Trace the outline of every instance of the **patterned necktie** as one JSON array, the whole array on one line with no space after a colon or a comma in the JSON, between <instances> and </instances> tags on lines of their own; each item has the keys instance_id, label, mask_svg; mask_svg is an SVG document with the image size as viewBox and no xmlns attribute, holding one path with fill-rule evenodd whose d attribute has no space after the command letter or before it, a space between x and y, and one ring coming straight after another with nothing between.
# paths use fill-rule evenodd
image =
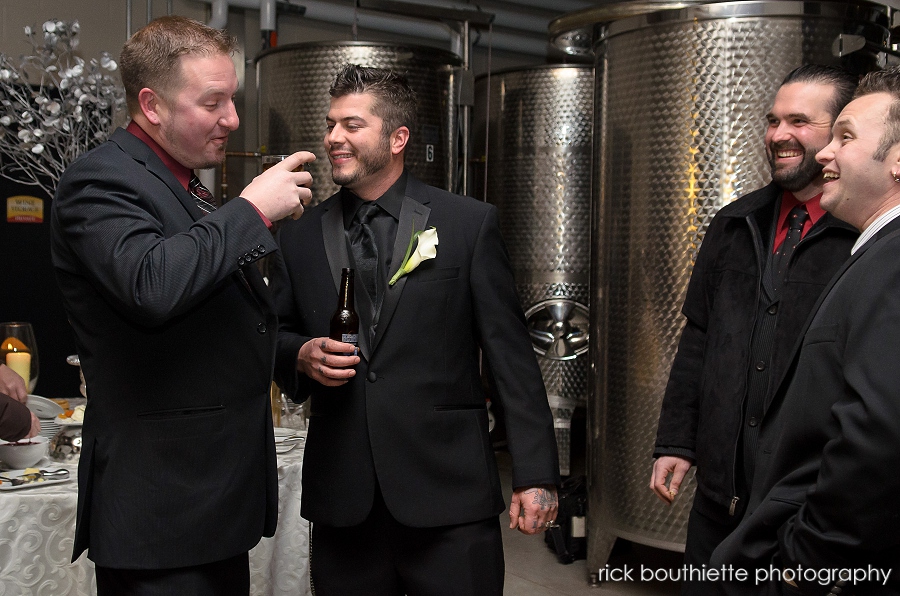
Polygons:
<instances>
[{"instance_id":1,"label":"patterned necktie","mask_svg":"<svg viewBox=\"0 0 900 596\"><path fill-rule=\"evenodd\" d=\"M188 188L195 201L197 207L207 214L216 211L215 198L211 192L203 185L198 177L194 175L189 182ZM254 294L242 266L240 266L237 273L241 281L250 293Z\"/></svg>"},{"instance_id":2,"label":"patterned necktie","mask_svg":"<svg viewBox=\"0 0 900 596\"><path fill-rule=\"evenodd\" d=\"M773 262L774 272L773 279L776 288L780 288L784 281L788 268L791 257L801 239L804 225L809 217L809 215L804 205L797 205L789 213L787 220L789 227L788 232L783 242L773 255Z\"/></svg>"},{"instance_id":3,"label":"patterned necktie","mask_svg":"<svg viewBox=\"0 0 900 596\"><path fill-rule=\"evenodd\" d=\"M372 221L378 213L379 207L371 202L364 202L359 208L350 227L350 243L356 266L364 286L377 310L376 301L377 297L378 249L374 231L371 225Z\"/></svg>"},{"instance_id":4,"label":"patterned necktie","mask_svg":"<svg viewBox=\"0 0 900 596\"><path fill-rule=\"evenodd\" d=\"M196 203L197 207L206 213L210 213L216 210L215 199L213 195L201 182L197 176L192 176L189 182L188 188Z\"/></svg>"}]
</instances>

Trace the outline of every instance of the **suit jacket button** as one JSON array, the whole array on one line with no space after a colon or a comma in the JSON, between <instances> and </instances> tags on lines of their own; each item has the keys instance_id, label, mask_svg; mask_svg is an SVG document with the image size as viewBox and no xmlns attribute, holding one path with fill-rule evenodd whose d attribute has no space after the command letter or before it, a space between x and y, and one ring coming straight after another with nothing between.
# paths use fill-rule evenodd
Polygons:
<instances>
[{"instance_id":1,"label":"suit jacket button","mask_svg":"<svg viewBox=\"0 0 900 596\"><path fill-rule=\"evenodd\" d=\"M265 247L262 245L258 245L257 249L256 249L260 254L264 254L266 251Z\"/></svg>"},{"instance_id":2,"label":"suit jacket button","mask_svg":"<svg viewBox=\"0 0 900 596\"><path fill-rule=\"evenodd\" d=\"M373 383L376 381L377 377L375 372L371 371L367 374L367 379L368 381Z\"/></svg>"},{"instance_id":3,"label":"suit jacket button","mask_svg":"<svg viewBox=\"0 0 900 596\"><path fill-rule=\"evenodd\" d=\"M258 258L260 255L259 251L257 250L253 250L251 253L254 258Z\"/></svg>"},{"instance_id":4,"label":"suit jacket button","mask_svg":"<svg viewBox=\"0 0 900 596\"><path fill-rule=\"evenodd\" d=\"M238 260L238 262L239 266L243 266L245 263L245 261L243 257L239 257Z\"/></svg>"},{"instance_id":5,"label":"suit jacket button","mask_svg":"<svg viewBox=\"0 0 900 596\"><path fill-rule=\"evenodd\" d=\"M267 327L265 323L259 323L257 327L258 334L259 333L264 335L267 331Z\"/></svg>"}]
</instances>

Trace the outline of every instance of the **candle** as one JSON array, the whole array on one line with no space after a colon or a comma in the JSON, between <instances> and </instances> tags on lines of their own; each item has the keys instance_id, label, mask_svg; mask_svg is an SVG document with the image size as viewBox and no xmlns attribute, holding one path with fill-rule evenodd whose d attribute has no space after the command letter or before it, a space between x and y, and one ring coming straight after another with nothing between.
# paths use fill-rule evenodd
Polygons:
<instances>
[{"instance_id":1,"label":"candle","mask_svg":"<svg viewBox=\"0 0 900 596\"><path fill-rule=\"evenodd\" d=\"M6 356L6 365L15 372L21 376L24 380L26 387L29 385L30 378L31 358L31 354L26 352L9 352Z\"/></svg>"}]
</instances>

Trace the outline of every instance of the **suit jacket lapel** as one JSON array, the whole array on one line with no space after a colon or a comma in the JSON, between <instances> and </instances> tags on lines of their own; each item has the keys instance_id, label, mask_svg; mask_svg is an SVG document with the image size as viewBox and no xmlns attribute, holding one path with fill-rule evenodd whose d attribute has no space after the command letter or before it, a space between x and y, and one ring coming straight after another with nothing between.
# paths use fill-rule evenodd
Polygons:
<instances>
[{"instance_id":1,"label":"suit jacket lapel","mask_svg":"<svg viewBox=\"0 0 900 596\"><path fill-rule=\"evenodd\" d=\"M334 287L336 292L340 291L341 272L342 268L349 267L350 263L346 240L340 199L338 199L322 217L322 229L324 246L329 268L332 276Z\"/></svg>"},{"instance_id":2,"label":"suit jacket lapel","mask_svg":"<svg viewBox=\"0 0 900 596\"><path fill-rule=\"evenodd\" d=\"M402 204L394 247L393 247L391 271L388 272L388 280L392 277L400 267L406 252L412 232L425 230L431 208L409 197L409 187L414 181L411 176L407 188L407 192ZM403 276L392 286L387 286L378 318L378 324L373 342L372 351L376 349L379 342L391 320L408 277Z\"/></svg>"},{"instance_id":3,"label":"suit jacket lapel","mask_svg":"<svg viewBox=\"0 0 900 596\"><path fill-rule=\"evenodd\" d=\"M346 267L351 267L351 263L343 220L342 204L339 197L322 217L322 228L324 247L336 294L340 295L341 270ZM368 360L371 353L369 331L372 325L372 307L370 298L360 283L354 283L354 295L357 313L360 319L360 330L358 344L359 349L363 356Z\"/></svg>"},{"instance_id":4,"label":"suit jacket lapel","mask_svg":"<svg viewBox=\"0 0 900 596\"><path fill-rule=\"evenodd\" d=\"M852 255L848 259L832 278L827 286L820 295L804 325L802 331L794 345L792 352L791 362L777 382L777 391L772 393L765 407L764 415L775 400L775 396L782 395L787 389L787 385L794 368L806 334L813 319L824 301L848 269L880 238L900 228L900 217L889 223L871 238Z\"/></svg>"},{"instance_id":5,"label":"suit jacket lapel","mask_svg":"<svg viewBox=\"0 0 900 596\"><path fill-rule=\"evenodd\" d=\"M111 139L140 163L152 174L161 180L171 191L193 220L197 221L205 215L197 206L195 200L188 190L184 188L175 176L165 165L152 149L135 136L123 129L117 129L113 134Z\"/></svg>"}]
</instances>

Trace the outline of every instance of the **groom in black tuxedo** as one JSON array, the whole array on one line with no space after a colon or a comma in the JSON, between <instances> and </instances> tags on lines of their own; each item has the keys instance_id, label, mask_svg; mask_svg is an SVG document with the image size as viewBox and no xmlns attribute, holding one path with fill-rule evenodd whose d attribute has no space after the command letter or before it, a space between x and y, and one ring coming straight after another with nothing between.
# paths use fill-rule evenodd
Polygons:
<instances>
[{"instance_id":1,"label":"groom in black tuxedo","mask_svg":"<svg viewBox=\"0 0 900 596\"><path fill-rule=\"evenodd\" d=\"M311 572L317 595L502 595L504 568L499 515L505 509L491 441L480 371L480 354L489 365L506 415L514 485L509 525L531 535L543 531L557 516L558 463L552 419L541 377L514 288L513 278L493 206L424 185L404 169L404 152L415 117L415 98L404 78L388 70L345 66L332 84L325 146L341 191L280 229L281 257L271 282L281 323L276 364L284 388L298 400L311 399L309 432L304 461L302 515L313 522ZM359 356L352 346L327 338L343 266L356 268L355 297L360 320ZM439 240L436 254L392 284L413 233L434 228Z\"/></svg>"}]
</instances>

